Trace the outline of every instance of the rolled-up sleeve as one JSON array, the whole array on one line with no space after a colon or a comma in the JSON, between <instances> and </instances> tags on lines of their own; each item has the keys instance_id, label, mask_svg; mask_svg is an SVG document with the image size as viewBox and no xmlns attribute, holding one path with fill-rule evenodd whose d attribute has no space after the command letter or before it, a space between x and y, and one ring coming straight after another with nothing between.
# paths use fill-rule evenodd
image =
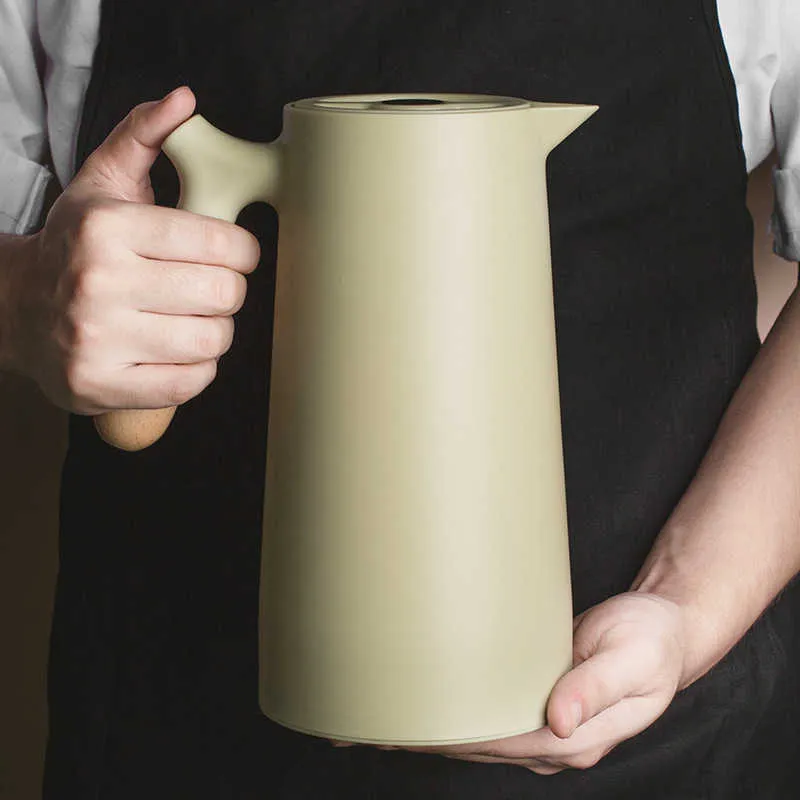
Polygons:
<instances>
[{"instance_id":1,"label":"rolled-up sleeve","mask_svg":"<svg viewBox=\"0 0 800 800\"><path fill-rule=\"evenodd\" d=\"M24 233L32 229L39 220L47 186L51 178L51 172L44 164L47 148L47 126L44 93L40 75L44 58L37 38L36 3L32 0L0 0L0 31L3 35L0 50L0 231L10 233Z\"/></svg>"},{"instance_id":2,"label":"rolled-up sleeve","mask_svg":"<svg viewBox=\"0 0 800 800\"><path fill-rule=\"evenodd\" d=\"M772 115L779 161L774 173L775 207L772 224L776 253L790 260L800 261L800 0L782 0L780 26L780 67L772 95Z\"/></svg>"},{"instance_id":3,"label":"rolled-up sleeve","mask_svg":"<svg viewBox=\"0 0 800 800\"><path fill-rule=\"evenodd\" d=\"M35 227L41 216L47 186L52 178L51 172L45 167L37 163L18 156L13 152L0 146L0 232L22 234L27 233Z\"/></svg>"}]
</instances>

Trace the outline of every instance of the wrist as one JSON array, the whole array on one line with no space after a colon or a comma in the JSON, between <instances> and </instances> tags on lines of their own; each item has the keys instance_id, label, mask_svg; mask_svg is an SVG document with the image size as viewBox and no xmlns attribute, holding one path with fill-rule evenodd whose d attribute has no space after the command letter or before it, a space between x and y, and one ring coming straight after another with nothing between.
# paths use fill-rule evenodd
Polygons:
<instances>
[{"instance_id":1,"label":"wrist","mask_svg":"<svg viewBox=\"0 0 800 800\"><path fill-rule=\"evenodd\" d=\"M694 603L677 598L675 594L656 585L651 586L646 583L634 590L634 594L642 594L671 607L679 620L682 658L677 690L682 691L702 677L717 663L721 660L731 647L722 643L718 630L708 615Z\"/></svg>"},{"instance_id":2,"label":"wrist","mask_svg":"<svg viewBox=\"0 0 800 800\"><path fill-rule=\"evenodd\" d=\"M686 563L686 554L681 545L684 537L672 531L664 529L630 589L635 592L654 596L673 605L680 619L682 641L683 661L678 689L684 689L703 676L725 653L719 643L719 635L713 623L713 616L703 609L702 602L703 593L696 584L697 572Z\"/></svg>"},{"instance_id":3,"label":"wrist","mask_svg":"<svg viewBox=\"0 0 800 800\"><path fill-rule=\"evenodd\" d=\"M0 371L22 372L23 361L20 338L23 297L23 289L26 278L31 279L38 251L38 234L30 235L0 235Z\"/></svg>"},{"instance_id":4,"label":"wrist","mask_svg":"<svg viewBox=\"0 0 800 800\"><path fill-rule=\"evenodd\" d=\"M730 616L707 584L703 570L697 570L681 545L683 536L665 529L630 589L635 592L651 595L673 605L681 621L680 625L683 644L683 661L678 690L686 688L704 675L723 658L744 631L732 628Z\"/></svg>"}]
</instances>

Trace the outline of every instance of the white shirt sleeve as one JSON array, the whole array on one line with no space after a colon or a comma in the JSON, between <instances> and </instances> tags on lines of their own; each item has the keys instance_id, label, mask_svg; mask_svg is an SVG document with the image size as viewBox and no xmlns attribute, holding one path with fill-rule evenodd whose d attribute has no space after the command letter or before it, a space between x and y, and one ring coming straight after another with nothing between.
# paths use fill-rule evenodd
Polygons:
<instances>
[{"instance_id":1,"label":"white shirt sleeve","mask_svg":"<svg viewBox=\"0 0 800 800\"><path fill-rule=\"evenodd\" d=\"M759 165L776 149L780 166L774 173L775 202L772 224L776 252L788 260L800 261L800 0L717 0L720 22L737 89L743 142L749 172Z\"/></svg>"},{"instance_id":2,"label":"white shirt sleeve","mask_svg":"<svg viewBox=\"0 0 800 800\"><path fill-rule=\"evenodd\" d=\"M63 187L72 177L79 124L99 30L100 0L0 0L0 232L24 233L32 229L39 220L46 188L52 176L50 170L43 166L49 153L57 177Z\"/></svg>"},{"instance_id":3,"label":"white shirt sleeve","mask_svg":"<svg viewBox=\"0 0 800 800\"><path fill-rule=\"evenodd\" d=\"M800 261L800 0L780 0L781 10L779 45L780 68L772 93L772 114L779 165L774 171L775 209L772 224L776 252L789 260Z\"/></svg>"},{"instance_id":4,"label":"white shirt sleeve","mask_svg":"<svg viewBox=\"0 0 800 800\"><path fill-rule=\"evenodd\" d=\"M100 0L36 0L40 35L48 67L45 75L44 84L47 112L47 127L54 167L62 186L67 184L73 175L77 141L85 96L90 81L93 58L99 36Z\"/></svg>"},{"instance_id":5,"label":"white shirt sleeve","mask_svg":"<svg viewBox=\"0 0 800 800\"><path fill-rule=\"evenodd\" d=\"M774 136L771 107L773 89L781 69L779 54L779 35L781 23L781 5L785 0L717 0L720 23L728 56L736 85L744 151L746 155L748 172L752 171L770 155L774 147Z\"/></svg>"},{"instance_id":6,"label":"white shirt sleeve","mask_svg":"<svg viewBox=\"0 0 800 800\"><path fill-rule=\"evenodd\" d=\"M46 151L46 112L44 94L40 76L44 67L44 57L37 34L36 0L0 0L0 124L0 232L24 233L34 224L40 215L46 188L50 178L50 171L42 165Z\"/></svg>"}]
</instances>

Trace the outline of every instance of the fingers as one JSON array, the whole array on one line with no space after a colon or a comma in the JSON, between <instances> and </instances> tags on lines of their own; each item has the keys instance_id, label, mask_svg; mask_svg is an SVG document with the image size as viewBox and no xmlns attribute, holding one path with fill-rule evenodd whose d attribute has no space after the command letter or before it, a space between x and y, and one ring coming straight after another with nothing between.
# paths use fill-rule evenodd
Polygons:
<instances>
[{"instance_id":1,"label":"fingers","mask_svg":"<svg viewBox=\"0 0 800 800\"><path fill-rule=\"evenodd\" d=\"M552 775L564 769L590 769L621 742L642 731L663 712L665 706L656 698L627 698L597 715L584 724L568 739L560 738L547 728L501 741L442 748L438 752L448 757L468 761L486 763L503 763L524 767L542 775Z\"/></svg>"},{"instance_id":2,"label":"fingers","mask_svg":"<svg viewBox=\"0 0 800 800\"><path fill-rule=\"evenodd\" d=\"M217 361L210 360L193 364L133 365L115 370L110 374L101 370L88 370L80 366L71 370L69 386L64 390L70 394L69 406L74 413L93 415L113 410L150 409L168 408L180 405L194 398L211 384L217 374Z\"/></svg>"},{"instance_id":3,"label":"fingers","mask_svg":"<svg viewBox=\"0 0 800 800\"><path fill-rule=\"evenodd\" d=\"M569 738L581 724L627 696L633 687L637 687L641 666L637 661L621 661L615 653L599 653L580 664L561 679L554 688L548 704L548 721L550 729L560 738Z\"/></svg>"},{"instance_id":4,"label":"fingers","mask_svg":"<svg viewBox=\"0 0 800 800\"><path fill-rule=\"evenodd\" d=\"M477 755L462 755L446 754L446 757L456 760L475 763L500 764L507 764L512 763L516 766L522 766L538 774L547 776L556 774L564 770L563 766L553 764L545 760L537 758L528 758L517 761L510 762L508 758Z\"/></svg>"},{"instance_id":5,"label":"fingers","mask_svg":"<svg viewBox=\"0 0 800 800\"><path fill-rule=\"evenodd\" d=\"M54 385L54 399L62 406L78 413L93 414L115 409L163 408L182 404L203 391L215 378L218 360L230 347L233 339L234 323L231 317L185 317L134 312L121 317L110 333L100 337L87 332L88 340L74 347L62 381ZM98 326L97 330L104 330L108 326Z\"/></svg>"},{"instance_id":6,"label":"fingers","mask_svg":"<svg viewBox=\"0 0 800 800\"><path fill-rule=\"evenodd\" d=\"M570 738L564 739L556 736L547 728L528 735L524 750L544 764L552 767L585 770L594 766L620 743L640 733L652 724L665 710L670 700L655 696L651 697L627 697L596 715L580 726Z\"/></svg>"},{"instance_id":7,"label":"fingers","mask_svg":"<svg viewBox=\"0 0 800 800\"><path fill-rule=\"evenodd\" d=\"M71 244L71 260L63 267L56 263L56 272L64 276L57 285L66 287L50 301L53 307L44 319L55 319L53 326L37 332L51 356L41 361L54 365L38 379L46 394L60 406L83 413L125 407L119 397L133 397L130 408L157 408L164 397L195 396L197 384L205 382L210 366L195 379L170 372L170 382L160 390L155 383L142 383L138 390L120 381L131 379L130 368L135 365L189 365L218 360L231 346L233 335L232 315L240 309L246 296L246 280L242 273L251 270L258 258L258 242L250 234L228 223L194 217L188 214L116 201L108 201L85 212L76 230L68 227L66 235L53 237L58 246L64 239ZM148 243L162 213L179 217L178 225L164 224L167 258L143 258L131 249L129 238ZM185 259L170 261L169 256L197 257L201 264Z\"/></svg>"},{"instance_id":8,"label":"fingers","mask_svg":"<svg viewBox=\"0 0 800 800\"><path fill-rule=\"evenodd\" d=\"M129 283L126 289L127 299L132 307L140 311L172 315L226 316L234 314L240 310L246 298L247 282L243 275L230 269L178 262L168 262L143 259L119 276L120 281Z\"/></svg>"},{"instance_id":9,"label":"fingers","mask_svg":"<svg viewBox=\"0 0 800 800\"><path fill-rule=\"evenodd\" d=\"M650 697L666 698L665 706L675 694L682 664L682 648L674 609L641 596L625 595L616 597L597 607L584 618L576 630L574 643L577 665L558 681L551 694L548 704L547 717L550 728L557 736L568 738L583 724L608 708L627 698Z\"/></svg>"},{"instance_id":10,"label":"fingers","mask_svg":"<svg viewBox=\"0 0 800 800\"><path fill-rule=\"evenodd\" d=\"M195 96L186 86L175 90L159 101L143 103L132 110L115 128L105 141L90 157L78 175L79 179L88 178L112 193L127 199L134 199L131 195L137 195L142 185L148 183L148 174L166 137L191 116L195 107Z\"/></svg>"},{"instance_id":11,"label":"fingers","mask_svg":"<svg viewBox=\"0 0 800 800\"><path fill-rule=\"evenodd\" d=\"M192 364L218 359L230 349L234 334L234 323L230 317L192 317L151 314L139 314L135 316L137 330L132 331L136 349L130 359L133 364Z\"/></svg>"},{"instance_id":12,"label":"fingers","mask_svg":"<svg viewBox=\"0 0 800 800\"><path fill-rule=\"evenodd\" d=\"M255 235L233 223L176 209L157 208L141 205L131 205L126 210L127 242L133 251L142 257L169 261L173 260L222 266L247 274L257 266L260 255L260 247Z\"/></svg>"},{"instance_id":13,"label":"fingers","mask_svg":"<svg viewBox=\"0 0 800 800\"><path fill-rule=\"evenodd\" d=\"M570 739L566 740L554 737L546 743L546 755L550 758L569 761L580 768L583 753L583 762L591 766L601 757L619 743L636 735L651 725L666 709L670 699L656 696L635 696L627 697L597 714L579 727Z\"/></svg>"},{"instance_id":14,"label":"fingers","mask_svg":"<svg viewBox=\"0 0 800 800\"><path fill-rule=\"evenodd\" d=\"M117 201L108 201L85 212L71 239L77 268L72 271L78 284L92 275L104 292L114 296L94 298L105 303L114 299L134 308L161 313L218 315L235 313L243 303L246 284L242 275L250 273L257 265L260 254L259 241L249 232L233 224L180 211ZM96 285L91 294L98 294Z\"/></svg>"},{"instance_id":15,"label":"fingers","mask_svg":"<svg viewBox=\"0 0 800 800\"><path fill-rule=\"evenodd\" d=\"M213 380L217 360L230 348L233 336L232 316L242 307L247 289L244 277L257 266L261 249L254 235L231 223L182 211L153 207L149 171L167 137L194 112L195 97L186 86L157 101L137 106L95 151L52 208L39 239L32 276L25 284L31 310L20 324L20 340L31 354L29 373L55 403L77 413L95 413L118 408L154 408L179 404L196 395Z\"/></svg>"},{"instance_id":16,"label":"fingers","mask_svg":"<svg viewBox=\"0 0 800 800\"><path fill-rule=\"evenodd\" d=\"M87 413L94 413L98 410L117 409L151 409L178 406L197 396L213 382L217 371L217 362L212 360L194 364L178 365L147 365L131 366L117 375L112 387L104 387L102 403L98 409L87 409Z\"/></svg>"}]
</instances>

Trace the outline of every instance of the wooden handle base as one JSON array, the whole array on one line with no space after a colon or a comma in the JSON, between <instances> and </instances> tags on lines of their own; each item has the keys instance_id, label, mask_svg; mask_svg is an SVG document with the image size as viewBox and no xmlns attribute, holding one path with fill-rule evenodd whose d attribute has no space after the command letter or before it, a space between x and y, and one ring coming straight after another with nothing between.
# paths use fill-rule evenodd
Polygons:
<instances>
[{"instance_id":1,"label":"wooden handle base","mask_svg":"<svg viewBox=\"0 0 800 800\"><path fill-rule=\"evenodd\" d=\"M125 451L133 452L142 450L152 445L161 438L169 426L176 411L175 407L151 410L123 410L106 413L95 417L95 426L101 438L110 445Z\"/></svg>"}]
</instances>

